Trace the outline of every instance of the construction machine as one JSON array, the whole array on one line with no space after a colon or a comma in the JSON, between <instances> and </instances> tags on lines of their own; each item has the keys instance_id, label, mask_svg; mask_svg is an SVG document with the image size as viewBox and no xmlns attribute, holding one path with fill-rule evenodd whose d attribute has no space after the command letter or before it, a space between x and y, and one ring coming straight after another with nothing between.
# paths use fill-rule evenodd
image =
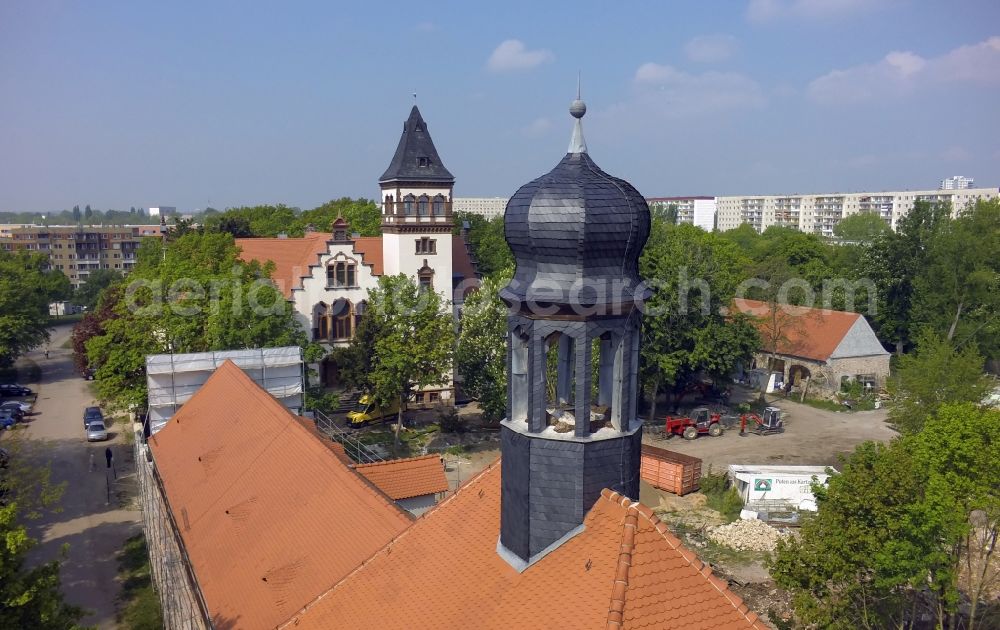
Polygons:
<instances>
[{"instance_id":1,"label":"construction machine","mask_svg":"<svg viewBox=\"0 0 1000 630\"><path fill-rule=\"evenodd\" d=\"M761 436L784 432L783 422L781 419L781 411L779 408L770 406L765 408L762 414L752 413L745 413L740 416L740 434L745 435L747 431L747 426L750 425L750 432Z\"/></svg>"},{"instance_id":2,"label":"construction machine","mask_svg":"<svg viewBox=\"0 0 1000 630\"><path fill-rule=\"evenodd\" d=\"M710 413L709 409L703 406L693 409L690 416L666 416L664 427L665 435L679 435L690 441L704 434L714 437L722 435L724 430L721 421L721 415L717 413Z\"/></svg>"}]
</instances>

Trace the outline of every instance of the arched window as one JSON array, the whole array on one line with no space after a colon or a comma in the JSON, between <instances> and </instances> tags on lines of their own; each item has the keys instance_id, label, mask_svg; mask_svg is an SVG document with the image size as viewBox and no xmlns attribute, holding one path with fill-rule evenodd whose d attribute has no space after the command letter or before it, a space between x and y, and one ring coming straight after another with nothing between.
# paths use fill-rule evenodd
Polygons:
<instances>
[{"instance_id":1,"label":"arched window","mask_svg":"<svg viewBox=\"0 0 1000 630\"><path fill-rule=\"evenodd\" d=\"M404 197L404 214L411 217L414 213L415 196L411 194L409 194Z\"/></svg>"},{"instance_id":2,"label":"arched window","mask_svg":"<svg viewBox=\"0 0 1000 630\"><path fill-rule=\"evenodd\" d=\"M314 340L324 340L329 338L329 328L328 307L323 301L313 307L313 334Z\"/></svg>"},{"instance_id":3,"label":"arched window","mask_svg":"<svg viewBox=\"0 0 1000 630\"><path fill-rule=\"evenodd\" d=\"M422 195L419 197L418 208L418 216L429 216L429 199L427 195Z\"/></svg>"},{"instance_id":4,"label":"arched window","mask_svg":"<svg viewBox=\"0 0 1000 630\"><path fill-rule=\"evenodd\" d=\"M428 266L428 262L425 258L422 266L417 273L418 281L420 290L433 290L433 280L434 270Z\"/></svg>"},{"instance_id":5,"label":"arched window","mask_svg":"<svg viewBox=\"0 0 1000 630\"><path fill-rule=\"evenodd\" d=\"M393 201L394 201L393 195L390 194L385 196L384 203L384 207L383 212L386 214L394 214L395 210Z\"/></svg>"},{"instance_id":6,"label":"arched window","mask_svg":"<svg viewBox=\"0 0 1000 630\"><path fill-rule=\"evenodd\" d=\"M331 324L331 338L334 340L348 340L352 337L353 331L353 320L352 303L346 299L342 298L332 304L330 308Z\"/></svg>"},{"instance_id":7,"label":"arched window","mask_svg":"<svg viewBox=\"0 0 1000 630\"><path fill-rule=\"evenodd\" d=\"M366 314L367 306L367 301L361 301L355 305L355 320L354 324L356 330L360 323L362 319Z\"/></svg>"},{"instance_id":8,"label":"arched window","mask_svg":"<svg viewBox=\"0 0 1000 630\"><path fill-rule=\"evenodd\" d=\"M443 195L438 194L434 197L433 204L433 214L436 216L443 216L445 213L445 199Z\"/></svg>"}]
</instances>

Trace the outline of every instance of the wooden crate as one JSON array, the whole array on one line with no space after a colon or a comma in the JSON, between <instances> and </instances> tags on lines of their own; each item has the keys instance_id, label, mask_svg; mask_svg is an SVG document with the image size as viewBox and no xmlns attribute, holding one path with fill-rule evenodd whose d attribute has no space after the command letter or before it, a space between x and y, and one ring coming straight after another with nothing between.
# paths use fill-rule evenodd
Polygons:
<instances>
[{"instance_id":1,"label":"wooden crate","mask_svg":"<svg viewBox=\"0 0 1000 630\"><path fill-rule=\"evenodd\" d=\"M702 464L701 459L644 444L642 448L641 467L640 475L642 480L657 488L682 496L698 489L700 485L701 469Z\"/></svg>"}]
</instances>

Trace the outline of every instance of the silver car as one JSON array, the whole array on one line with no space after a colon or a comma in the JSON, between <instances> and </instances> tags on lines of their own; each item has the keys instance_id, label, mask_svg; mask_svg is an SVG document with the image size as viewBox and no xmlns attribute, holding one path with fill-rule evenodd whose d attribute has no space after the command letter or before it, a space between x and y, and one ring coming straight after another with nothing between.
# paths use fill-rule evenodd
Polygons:
<instances>
[{"instance_id":1,"label":"silver car","mask_svg":"<svg viewBox=\"0 0 1000 630\"><path fill-rule=\"evenodd\" d=\"M97 441L105 441L108 437L105 425L100 421L94 421L87 425L87 430L86 428L88 442Z\"/></svg>"}]
</instances>

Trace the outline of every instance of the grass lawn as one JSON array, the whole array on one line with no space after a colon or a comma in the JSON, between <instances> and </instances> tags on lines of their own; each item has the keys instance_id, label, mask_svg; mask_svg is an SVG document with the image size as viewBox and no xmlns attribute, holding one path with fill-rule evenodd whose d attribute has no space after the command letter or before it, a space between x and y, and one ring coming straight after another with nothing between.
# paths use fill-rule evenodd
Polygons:
<instances>
[{"instance_id":1,"label":"grass lawn","mask_svg":"<svg viewBox=\"0 0 1000 630\"><path fill-rule=\"evenodd\" d=\"M159 597L153 588L148 554L145 540L142 533L127 539L123 548L118 554L119 568L119 576L122 582L118 620L122 627L132 630L159 630L164 627Z\"/></svg>"}]
</instances>

